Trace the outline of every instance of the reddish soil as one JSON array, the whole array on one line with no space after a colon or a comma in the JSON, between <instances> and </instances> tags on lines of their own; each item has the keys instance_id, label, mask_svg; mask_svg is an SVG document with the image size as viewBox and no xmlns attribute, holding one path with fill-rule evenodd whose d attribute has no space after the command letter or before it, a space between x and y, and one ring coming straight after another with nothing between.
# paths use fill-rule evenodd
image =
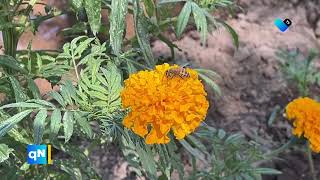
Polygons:
<instances>
[{"instance_id":1,"label":"reddish soil","mask_svg":"<svg viewBox=\"0 0 320 180\"><path fill-rule=\"evenodd\" d=\"M211 110L208 115L207 122L215 127L220 127L225 129L230 132L241 131L250 139L256 140L267 149L274 149L285 143L291 136L291 126L280 114L275 123L270 127L267 126L267 120L277 104L283 109L289 101L298 96L295 88L285 80L279 68L275 53L280 49L293 49L298 48L302 53L306 54L312 48L320 50L320 39L317 39L317 25L313 24L312 13L320 13L319 10L311 11L310 4L299 1L294 1L290 2L286 1L281 2L268 0L270 1L241 1L241 5L246 10L237 14L235 18L231 18L227 21L238 33L240 41L239 49L234 49L230 35L225 30L219 30L210 35L205 46L201 46L198 33L194 31L189 32L181 39L175 42L182 50L181 52L177 51L176 61L181 62L190 61L202 68L207 68L215 71L223 78L217 81L223 92L223 96L219 98L215 96L211 96ZM266 164L266 166L273 167L283 172L281 176L268 176L263 179L282 180L311 179L306 157L302 151L304 147L300 145L290 151L281 154L281 160L273 160ZM288 18L292 20L293 24L287 32L281 33L273 24L274 18ZM161 42L154 42L154 50L158 57L170 57L169 49ZM319 170L320 164L320 156L314 154L316 170ZM315 1L313 6L317 7ZM316 172L320 175L319 171Z\"/></svg>"}]
</instances>

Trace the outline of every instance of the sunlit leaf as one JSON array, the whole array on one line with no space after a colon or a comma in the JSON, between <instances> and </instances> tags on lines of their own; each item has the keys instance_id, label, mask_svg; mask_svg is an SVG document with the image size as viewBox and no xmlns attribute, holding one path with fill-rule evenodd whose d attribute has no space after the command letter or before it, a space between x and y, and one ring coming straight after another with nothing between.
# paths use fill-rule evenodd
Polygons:
<instances>
[{"instance_id":1,"label":"sunlit leaf","mask_svg":"<svg viewBox=\"0 0 320 180\"><path fill-rule=\"evenodd\" d=\"M10 68L17 71L27 74L28 72L27 70L23 68L17 60L10 56L6 55L0 55L0 65L6 67Z\"/></svg>"},{"instance_id":2,"label":"sunlit leaf","mask_svg":"<svg viewBox=\"0 0 320 180\"><path fill-rule=\"evenodd\" d=\"M180 13L178 17L176 28L176 33L178 37L180 37L187 25L192 11L192 4L189 0L184 6Z\"/></svg>"},{"instance_id":3,"label":"sunlit leaf","mask_svg":"<svg viewBox=\"0 0 320 180\"><path fill-rule=\"evenodd\" d=\"M63 120L64 132L65 138L65 142L68 142L70 139L73 133L73 129L74 123L73 113L71 111L67 111L64 113Z\"/></svg>"},{"instance_id":4,"label":"sunlit leaf","mask_svg":"<svg viewBox=\"0 0 320 180\"><path fill-rule=\"evenodd\" d=\"M94 34L96 35L99 31L101 24L101 0L85 0L84 3L85 6L84 6L88 16L88 20L93 33Z\"/></svg>"},{"instance_id":5,"label":"sunlit leaf","mask_svg":"<svg viewBox=\"0 0 320 180\"><path fill-rule=\"evenodd\" d=\"M145 149L144 149L139 145L137 145L136 148L140 160L143 168L152 176L152 175L155 176L157 171L156 170L156 165L154 159L154 155L150 149L149 147L145 146Z\"/></svg>"},{"instance_id":6,"label":"sunlit leaf","mask_svg":"<svg viewBox=\"0 0 320 180\"><path fill-rule=\"evenodd\" d=\"M12 88L14 93L16 102L22 102L27 100L28 98L28 97L25 93L22 87L17 79L11 76L10 75L9 79L11 83Z\"/></svg>"},{"instance_id":7,"label":"sunlit leaf","mask_svg":"<svg viewBox=\"0 0 320 180\"><path fill-rule=\"evenodd\" d=\"M14 150L11 148L10 148L5 144L0 144L0 163L1 163L8 159L10 155L11 154L12 154Z\"/></svg>"},{"instance_id":8,"label":"sunlit leaf","mask_svg":"<svg viewBox=\"0 0 320 180\"><path fill-rule=\"evenodd\" d=\"M126 17L128 5L128 0L112 0L111 4L111 8L110 23L110 31L109 29L110 37L110 43L112 47L113 51L114 54L118 56L121 51L121 48L123 40L123 36L126 25Z\"/></svg>"},{"instance_id":9,"label":"sunlit leaf","mask_svg":"<svg viewBox=\"0 0 320 180\"><path fill-rule=\"evenodd\" d=\"M17 129L18 128L12 128L8 133L9 136L13 138L14 138L15 141L26 144L32 144L32 141L28 139L30 138L27 137L27 135L26 131L23 131L23 130L19 132Z\"/></svg>"},{"instance_id":10,"label":"sunlit leaf","mask_svg":"<svg viewBox=\"0 0 320 180\"><path fill-rule=\"evenodd\" d=\"M54 138L58 133L61 125L62 125L61 122L62 117L61 115L61 111L59 109L55 109L52 113L51 117L50 130L51 131L50 136Z\"/></svg>"},{"instance_id":11,"label":"sunlit leaf","mask_svg":"<svg viewBox=\"0 0 320 180\"><path fill-rule=\"evenodd\" d=\"M202 43L204 43L207 37L208 33L208 27L206 15L206 11L198 6L196 3L192 3L192 11L193 15L196 25L197 29L200 33L200 35Z\"/></svg>"},{"instance_id":12,"label":"sunlit leaf","mask_svg":"<svg viewBox=\"0 0 320 180\"><path fill-rule=\"evenodd\" d=\"M7 132L13 128L15 124L17 124L19 122L33 111L31 110L27 110L22 112L21 112L0 123L0 137L4 136Z\"/></svg>"},{"instance_id":13,"label":"sunlit leaf","mask_svg":"<svg viewBox=\"0 0 320 180\"><path fill-rule=\"evenodd\" d=\"M146 11L149 17L152 17L154 15L155 9L154 1L152 0L143 0Z\"/></svg>"},{"instance_id":14,"label":"sunlit leaf","mask_svg":"<svg viewBox=\"0 0 320 180\"><path fill-rule=\"evenodd\" d=\"M135 0L134 5L134 25L137 38L139 44L142 52L144 56L145 60L145 61L149 67L154 67L156 63L153 55L150 43L150 39L148 29L147 22L146 18L143 13L140 6L139 1Z\"/></svg>"},{"instance_id":15,"label":"sunlit leaf","mask_svg":"<svg viewBox=\"0 0 320 180\"><path fill-rule=\"evenodd\" d=\"M28 78L28 87L32 94L35 99L40 99L41 97L40 92L38 87L33 80L34 79Z\"/></svg>"},{"instance_id":16,"label":"sunlit leaf","mask_svg":"<svg viewBox=\"0 0 320 180\"><path fill-rule=\"evenodd\" d=\"M82 117L78 112L75 112L74 115L74 117L80 126L81 128L90 139L93 135L92 129L89 123L86 118Z\"/></svg>"},{"instance_id":17,"label":"sunlit leaf","mask_svg":"<svg viewBox=\"0 0 320 180\"><path fill-rule=\"evenodd\" d=\"M41 109L36 116L34 122L34 144L41 144L44 130L46 117L47 117L47 110L43 109Z\"/></svg>"}]
</instances>

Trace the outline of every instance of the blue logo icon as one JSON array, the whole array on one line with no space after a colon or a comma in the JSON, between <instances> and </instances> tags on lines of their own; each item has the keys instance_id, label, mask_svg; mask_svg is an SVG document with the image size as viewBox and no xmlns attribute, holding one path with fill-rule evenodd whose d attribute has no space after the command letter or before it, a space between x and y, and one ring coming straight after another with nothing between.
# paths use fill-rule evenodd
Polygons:
<instances>
[{"instance_id":1,"label":"blue logo icon","mask_svg":"<svg viewBox=\"0 0 320 180\"><path fill-rule=\"evenodd\" d=\"M282 21L280 18L277 18L274 22L275 26L279 28L278 29L282 32L285 32L292 23L293 22L289 19L286 19Z\"/></svg>"},{"instance_id":2,"label":"blue logo icon","mask_svg":"<svg viewBox=\"0 0 320 180\"><path fill-rule=\"evenodd\" d=\"M27 145L27 160L28 164L32 165L33 164L52 164L51 153L51 145Z\"/></svg>"}]
</instances>

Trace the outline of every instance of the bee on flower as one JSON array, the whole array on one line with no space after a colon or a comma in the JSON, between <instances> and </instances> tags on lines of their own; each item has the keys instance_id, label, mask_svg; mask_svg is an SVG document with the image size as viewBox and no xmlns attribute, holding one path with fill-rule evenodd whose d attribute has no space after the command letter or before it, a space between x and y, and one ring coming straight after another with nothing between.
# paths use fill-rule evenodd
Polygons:
<instances>
[{"instance_id":1,"label":"bee on flower","mask_svg":"<svg viewBox=\"0 0 320 180\"><path fill-rule=\"evenodd\" d=\"M131 112L125 118L123 122L124 126L130 129L138 135L144 138L147 144L164 144L170 142L169 133L172 132L176 139L182 139L196 129L205 118L208 110L209 104L206 98L207 94L204 89L204 86L198 78L197 72L191 69L182 68L176 65L163 64L156 66L155 70L149 71L145 70L131 75L125 82L125 86L121 94L122 104L124 108L130 108Z\"/></svg>"},{"instance_id":2,"label":"bee on flower","mask_svg":"<svg viewBox=\"0 0 320 180\"><path fill-rule=\"evenodd\" d=\"M166 71L166 77L171 79L172 78L177 77L181 77L179 78L185 79L190 77L190 75L187 70L183 67L173 67L175 68L171 68Z\"/></svg>"}]
</instances>

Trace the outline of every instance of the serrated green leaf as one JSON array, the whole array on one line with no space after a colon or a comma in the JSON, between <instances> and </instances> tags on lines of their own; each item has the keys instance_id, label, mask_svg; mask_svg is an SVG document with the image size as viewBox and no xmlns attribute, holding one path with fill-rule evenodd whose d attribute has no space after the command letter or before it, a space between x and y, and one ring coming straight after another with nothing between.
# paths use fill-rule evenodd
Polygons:
<instances>
[{"instance_id":1,"label":"serrated green leaf","mask_svg":"<svg viewBox=\"0 0 320 180\"><path fill-rule=\"evenodd\" d=\"M65 142L68 142L70 139L73 133L73 129L74 123L73 113L71 111L67 111L64 113L63 120L64 132L65 138Z\"/></svg>"},{"instance_id":2,"label":"serrated green leaf","mask_svg":"<svg viewBox=\"0 0 320 180\"><path fill-rule=\"evenodd\" d=\"M89 45L94 39L95 38L89 38L79 43L75 49L74 47L74 54L75 56L79 56L79 58L84 51L85 50L87 49ZM72 48L72 44L71 42L71 46Z\"/></svg>"},{"instance_id":3,"label":"serrated green leaf","mask_svg":"<svg viewBox=\"0 0 320 180\"><path fill-rule=\"evenodd\" d=\"M40 92L38 87L33 80L34 79L28 78L28 87L32 94L35 99L41 99L41 97Z\"/></svg>"},{"instance_id":4,"label":"serrated green leaf","mask_svg":"<svg viewBox=\"0 0 320 180\"><path fill-rule=\"evenodd\" d=\"M107 95L108 94L109 94L108 90L104 87L99 85L91 85L90 88L95 90L99 92Z\"/></svg>"},{"instance_id":5,"label":"serrated green leaf","mask_svg":"<svg viewBox=\"0 0 320 180\"><path fill-rule=\"evenodd\" d=\"M192 3L189 1L188 0L186 4L185 4L178 17L176 28L176 33L179 38L182 34L188 23L192 10Z\"/></svg>"},{"instance_id":6,"label":"serrated green leaf","mask_svg":"<svg viewBox=\"0 0 320 180\"><path fill-rule=\"evenodd\" d=\"M43 106L35 103L28 103L24 102L20 102L18 103L14 103L5 105L1 107L0 108L0 109L13 108L43 108Z\"/></svg>"},{"instance_id":7,"label":"serrated green leaf","mask_svg":"<svg viewBox=\"0 0 320 180\"><path fill-rule=\"evenodd\" d=\"M8 133L9 136L13 138L14 138L15 141L26 144L32 144L32 141L26 138L25 139L26 133L25 131L19 132L16 128L12 128Z\"/></svg>"},{"instance_id":8,"label":"serrated green leaf","mask_svg":"<svg viewBox=\"0 0 320 180\"><path fill-rule=\"evenodd\" d=\"M76 55L72 53L72 52L76 51L75 50L78 46L81 41L82 40L88 38L85 36L79 36L77 37L71 40L73 41L70 42L70 46L66 49L64 49L68 52L71 51L71 52L71 56L74 55L72 56Z\"/></svg>"},{"instance_id":9,"label":"serrated green leaf","mask_svg":"<svg viewBox=\"0 0 320 180\"><path fill-rule=\"evenodd\" d=\"M196 157L204 162L206 162L205 156L202 152L195 148L191 146L188 142L184 140L180 140L179 143L190 153Z\"/></svg>"},{"instance_id":10,"label":"serrated green leaf","mask_svg":"<svg viewBox=\"0 0 320 180\"><path fill-rule=\"evenodd\" d=\"M199 77L204 80L204 82L210 86L215 93L217 93L220 97L221 95L222 94L220 89L218 85L211 79L205 75L200 73L199 72Z\"/></svg>"},{"instance_id":11,"label":"serrated green leaf","mask_svg":"<svg viewBox=\"0 0 320 180\"><path fill-rule=\"evenodd\" d=\"M217 78L221 79L221 76L212 70L208 69L203 69L199 68L197 69L193 69L202 74L205 74L209 76L207 77Z\"/></svg>"},{"instance_id":12,"label":"serrated green leaf","mask_svg":"<svg viewBox=\"0 0 320 180\"><path fill-rule=\"evenodd\" d=\"M82 176L81 171L78 167L76 167L75 163L74 163L67 161L57 161L57 166L63 171L69 175L71 175L69 176L74 178L72 179L78 180L82 180Z\"/></svg>"},{"instance_id":13,"label":"serrated green leaf","mask_svg":"<svg viewBox=\"0 0 320 180\"><path fill-rule=\"evenodd\" d=\"M7 55L0 55L0 65L6 67L10 68L12 69L23 73L26 74L28 73L28 71L22 67L18 61L12 57Z\"/></svg>"},{"instance_id":14,"label":"serrated green leaf","mask_svg":"<svg viewBox=\"0 0 320 180\"><path fill-rule=\"evenodd\" d=\"M245 137L241 134L237 133L235 134L233 134L229 136L228 137L225 141L226 144L232 144L238 142L243 138Z\"/></svg>"},{"instance_id":15,"label":"serrated green leaf","mask_svg":"<svg viewBox=\"0 0 320 180\"><path fill-rule=\"evenodd\" d=\"M81 127L82 129L85 133L86 134L87 134L89 138L92 138L93 134L92 129L88 121L77 112L75 112L74 115L76 120Z\"/></svg>"},{"instance_id":16,"label":"serrated green leaf","mask_svg":"<svg viewBox=\"0 0 320 180\"><path fill-rule=\"evenodd\" d=\"M101 65L101 60L99 59L93 59L90 64L91 64L90 71L91 69L91 83L93 84L97 83L96 82L97 77L96 77L98 73L100 65Z\"/></svg>"},{"instance_id":17,"label":"serrated green leaf","mask_svg":"<svg viewBox=\"0 0 320 180\"><path fill-rule=\"evenodd\" d=\"M197 28L197 29L200 33L200 35L202 43L204 43L206 40L208 33L208 27L207 21L206 14L205 10L199 7L196 3L192 3L192 11L193 15Z\"/></svg>"},{"instance_id":18,"label":"serrated green leaf","mask_svg":"<svg viewBox=\"0 0 320 180\"><path fill-rule=\"evenodd\" d=\"M109 29L110 38L110 42L113 52L115 55L119 55L121 51L122 41L123 43L123 37L124 31L126 27L126 17L128 5L128 0L112 0L111 5L110 25L110 31Z\"/></svg>"},{"instance_id":19,"label":"serrated green leaf","mask_svg":"<svg viewBox=\"0 0 320 180\"><path fill-rule=\"evenodd\" d=\"M232 37L233 42L237 49L239 48L239 39L238 35L234 29L232 27L222 20L218 19L216 19L216 21L224 26L231 35Z\"/></svg>"},{"instance_id":20,"label":"serrated green leaf","mask_svg":"<svg viewBox=\"0 0 320 180\"><path fill-rule=\"evenodd\" d=\"M22 112L21 112L0 123L0 137L4 136L7 132L13 128L15 124L17 124L19 122L33 111L31 110L27 110Z\"/></svg>"},{"instance_id":21,"label":"serrated green leaf","mask_svg":"<svg viewBox=\"0 0 320 180\"><path fill-rule=\"evenodd\" d=\"M76 91L77 91L75 87L73 86L71 81L69 79L67 82L66 80L65 86L64 84L65 89L70 96L74 99L78 98L76 96Z\"/></svg>"},{"instance_id":22,"label":"serrated green leaf","mask_svg":"<svg viewBox=\"0 0 320 180\"><path fill-rule=\"evenodd\" d=\"M93 97L98 98L98 99L108 101L109 99L110 98L102 93L95 91L90 91L90 95Z\"/></svg>"},{"instance_id":23,"label":"serrated green leaf","mask_svg":"<svg viewBox=\"0 0 320 180\"><path fill-rule=\"evenodd\" d=\"M15 78L11 76L9 76L9 78L12 88L14 92L16 102L22 102L27 100L28 98L28 97L25 93L18 80Z\"/></svg>"},{"instance_id":24,"label":"serrated green leaf","mask_svg":"<svg viewBox=\"0 0 320 180\"><path fill-rule=\"evenodd\" d=\"M155 9L154 1L152 0L142 0L144 1L144 5L147 13L149 17L152 17L154 15Z\"/></svg>"},{"instance_id":25,"label":"serrated green leaf","mask_svg":"<svg viewBox=\"0 0 320 180\"><path fill-rule=\"evenodd\" d=\"M134 25L137 38L139 45L144 56L145 62L147 63L148 67L152 68L154 67L156 63L153 55L150 43L150 39L148 30L148 26L146 18L140 8L140 5L138 0L135 0L134 5Z\"/></svg>"},{"instance_id":26,"label":"serrated green leaf","mask_svg":"<svg viewBox=\"0 0 320 180\"><path fill-rule=\"evenodd\" d=\"M50 96L58 102L61 106L65 107L66 106L66 102L65 104L63 97L57 92L54 91L50 92L47 94Z\"/></svg>"},{"instance_id":27,"label":"serrated green leaf","mask_svg":"<svg viewBox=\"0 0 320 180\"><path fill-rule=\"evenodd\" d=\"M188 135L187 138L189 141L190 142L196 147L203 152L203 153L208 154L207 148L206 147L199 139L194 136L190 135Z\"/></svg>"},{"instance_id":28,"label":"serrated green leaf","mask_svg":"<svg viewBox=\"0 0 320 180\"><path fill-rule=\"evenodd\" d=\"M134 64L129 61L126 61L127 65L127 70L129 74L132 74L137 72L138 71L136 67L135 68ZM320 80L318 81L319 83L320 85Z\"/></svg>"},{"instance_id":29,"label":"serrated green leaf","mask_svg":"<svg viewBox=\"0 0 320 180\"><path fill-rule=\"evenodd\" d=\"M41 144L44 130L46 117L47 117L47 110L45 109L43 109L39 111L35 118L34 123L34 144Z\"/></svg>"},{"instance_id":30,"label":"serrated green leaf","mask_svg":"<svg viewBox=\"0 0 320 180\"><path fill-rule=\"evenodd\" d=\"M11 148L10 148L5 144L0 144L0 163L4 162L5 160L9 159L10 154L12 154L14 150Z\"/></svg>"},{"instance_id":31,"label":"serrated green leaf","mask_svg":"<svg viewBox=\"0 0 320 180\"><path fill-rule=\"evenodd\" d=\"M71 95L68 90L66 85L62 85L60 88L60 92L65 102L67 102L69 104L73 104L73 99L72 101Z\"/></svg>"},{"instance_id":32,"label":"serrated green leaf","mask_svg":"<svg viewBox=\"0 0 320 180\"><path fill-rule=\"evenodd\" d=\"M48 107L50 108L54 108L57 107L53 104L47 101L40 99L34 99L26 101L28 103L35 103L41 105L45 108Z\"/></svg>"},{"instance_id":33,"label":"serrated green leaf","mask_svg":"<svg viewBox=\"0 0 320 180\"><path fill-rule=\"evenodd\" d=\"M59 109L55 109L52 113L51 118L50 129L51 133L50 134L51 138L55 138L59 131L61 124L62 126L61 121L62 120L61 111Z\"/></svg>"},{"instance_id":34,"label":"serrated green leaf","mask_svg":"<svg viewBox=\"0 0 320 180\"><path fill-rule=\"evenodd\" d=\"M147 172L149 176L155 176L157 172L156 167L155 161L154 159L154 155L150 149L150 148L146 146L143 149L139 144L136 146L136 150L139 156L139 158L141 162L142 166Z\"/></svg>"},{"instance_id":35,"label":"serrated green leaf","mask_svg":"<svg viewBox=\"0 0 320 180\"><path fill-rule=\"evenodd\" d=\"M99 31L101 24L101 0L85 0L84 3L85 6L84 6L87 13L89 23L93 33L94 34L96 35Z\"/></svg>"}]
</instances>

